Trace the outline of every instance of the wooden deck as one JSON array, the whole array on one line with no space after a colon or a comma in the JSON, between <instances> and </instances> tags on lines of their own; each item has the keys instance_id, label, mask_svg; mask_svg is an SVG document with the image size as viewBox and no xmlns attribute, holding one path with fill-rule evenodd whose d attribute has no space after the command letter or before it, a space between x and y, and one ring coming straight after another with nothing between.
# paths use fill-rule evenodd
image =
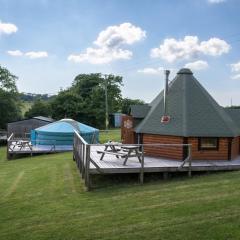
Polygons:
<instances>
[{"instance_id":1,"label":"wooden deck","mask_svg":"<svg viewBox=\"0 0 240 240\"><path fill-rule=\"evenodd\" d=\"M187 157L182 161L174 159L151 157L144 154L144 147L148 144L135 144L134 147L139 146L140 150L138 155L129 158L126 165L123 164L125 159L119 156L125 156L121 151L128 147L128 148L132 145L122 144L112 144L112 150L114 154L109 153L105 155L103 159L101 160L102 153L106 153L106 145L96 144L88 144L76 131L74 135L73 156L73 160L75 161L81 175L85 182L86 189L91 190L91 176L95 174L105 174L128 173L138 173L140 182L142 185L144 181L144 174L150 172L163 173L166 177L169 172L187 172L190 178L193 172L206 171L225 171L240 170L240 156L233 160L229 161L218 159L220 160L192 160L191 149L191 144L155 144L154 147L187 147L188 153ZM118 147L119 148L120 154L115 154Z\"/></svg>"},{"instance_id":2,"label":"wooden deck","mask_svg":"<svg viewBox=\"0 0 240 240\"><path fill-rule=\"evenodd\" d=\"M13 147L15 146L12 144L9 146L8 147L8 155L13 156L24 154L29 154L33 155L36 154L53 153L58 153L63 152L70 151L74 150L72 146L65 145L67 146L62 146L44 145L33 145L31 149L29 147L25 147L21 148L17 146Z\"/></svg>"},{"instance_id":3,"label":"wooden deck","mask_svg":"<svg viewBox=\"0 0 240 240\"><path fill-rule=\"evenodd\" d=\"M103 159L104 160L100 160L101 155L96 152L104 149L104 146L91 146L90 151L90 156L92 161L99 166L101 173L92 162L90 162L89 174L100 174L123 173L139 173L141 169L141 165L136 157L134 158L129 158L125 167L123 164L124 158L118 158L113 155L105 155ZM189 163L187 163L181 168L183 162L178 160L163 158L150 157L145 155L144 158L144 172L184 172L189 170ZM220 160L192 160L191 171L211 171L236 170L240 170L240 156L234 160L229 161L218 159Z\"/></svg>"},{"instance_id":4,"label":"wooden deck","mask_svg":"<svg viewBox=\"0 0 240 240\"><path fill-rule=\"evenodd\" d=\"M30 154L31 156L35 154L57 153L61 152L72 151L74 146L70 145L58 145L54 144L57 142L54 142L49 145L39 144L36 142L33 143L29 138L19 138L15 137L13 133L12 133L7 140L7 159L12 159L12 157L17 157L15 156L26 154Z\"/></svg>"}]
</instances>

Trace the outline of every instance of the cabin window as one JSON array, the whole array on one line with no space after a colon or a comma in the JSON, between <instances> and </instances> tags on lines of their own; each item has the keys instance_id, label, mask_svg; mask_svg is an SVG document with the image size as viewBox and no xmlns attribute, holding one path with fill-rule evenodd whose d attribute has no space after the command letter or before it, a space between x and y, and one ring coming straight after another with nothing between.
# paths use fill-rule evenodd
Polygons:
<instances>
[{"instance_id":1,"label":"cabin window","mask_svg":"<svg viewBox=\"0 0 240 240\"><path fill-rule=\"evenodd\" d=\"M198 146L199 150L218 150L219 141L218 138L210 137L212 138L208 137L210 138L205 137L201 137L200 139L199 137L199 142Z\"/></svg>"}]
</instances>

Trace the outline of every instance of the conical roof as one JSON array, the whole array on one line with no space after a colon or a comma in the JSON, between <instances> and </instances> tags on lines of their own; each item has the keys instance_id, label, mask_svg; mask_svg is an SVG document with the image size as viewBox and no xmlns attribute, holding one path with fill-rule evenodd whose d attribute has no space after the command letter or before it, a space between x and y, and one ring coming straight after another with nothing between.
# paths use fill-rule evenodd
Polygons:
<instances>
[{"instance_id":1,"label":"conical roof","mask_svg":"<svg viewBox=\"0 0 240 240\"><path fill-rule=\"evenodd\" d=\"M232 137L239 136L240 130L222 107L218 105L218 104L196 79L193 75L190 69L184 69L186 68L180 70L175 78L169 85L167 97L167 113L170 117L170 121L167 123L162 123L161 118L164 114L164 104L163 91L149 104L151 108L144 120L134 129L138 133L144 133L168 135L188 137Z\"/></svg>"},{"instance_id":2,"label":"conical roof","mask_svg":"<svg viewBox=\"0 0 240 240\"><path fill-rule=\"evenodd\" d=\"M58 121L57 121L35 129L35 130L39 132L43 132L62 133L73 133L74 131L75 130L80 133L88 133L96 131L98 131L98 129L92 127L82 123L76 121L72 119L63 119Z\"/></svg>"},{"instance_id":3,"label":"conical roof","mask_svg":"<svg viewBox=\"0 0 240 240\"><path fill-rule=\"evenodd\" d=\"M239 128L240 128L240 109L238 108L234 109L236 108L224 108L224 109L227 113L232 119Z\"/></svg>"}]
</instances>

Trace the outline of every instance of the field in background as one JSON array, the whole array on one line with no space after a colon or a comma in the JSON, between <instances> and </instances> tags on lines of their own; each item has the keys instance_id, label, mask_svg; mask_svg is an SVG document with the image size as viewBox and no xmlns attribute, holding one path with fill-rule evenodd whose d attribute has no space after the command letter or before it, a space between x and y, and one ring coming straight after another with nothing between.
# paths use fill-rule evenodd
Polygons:
<instances>
[{"instance_id":1,"label":"field in background","mask_svg":"<svg viewBox=\"0 0 240 240\"><path fill-rule=\"evenodd\" d=\"M110 139L110 141L121 142L121 130L119 129L112 129L108 131L101 130L99 135L99 139L100 143L105 143L109 141Z\"/></svg>"},{"instance_id":2,"label":"field in background","mask_svg":"<svg viewBox=\"0 0 240 240\"><path fill-rule=\"evenodd\" d=\"M25 114L29 109L30 109L33 104L33 102L27 101L21 101L21 111L23 118Z\"/></svg>"},{"instance_id":3,"label":"field in background","mask_svg":"<svg viewBox=\"0 0 240 240\"><path fill-rule=\"evenodd\" d=\"M5 148L0 148L0 239L8 240L45 239L130 239L152 239L184 240L201 239L240 239L240 172L221 173L195 177L191 179L181 178L164 181L158 177L154 179L146 174L146 184L138 186L137 176L128 179L123 176L101 177L100 181L103 185L91 192L85 192L83 183L70 153L45 155L9 161L5 159Z\"/></svg>"}]
</instances>

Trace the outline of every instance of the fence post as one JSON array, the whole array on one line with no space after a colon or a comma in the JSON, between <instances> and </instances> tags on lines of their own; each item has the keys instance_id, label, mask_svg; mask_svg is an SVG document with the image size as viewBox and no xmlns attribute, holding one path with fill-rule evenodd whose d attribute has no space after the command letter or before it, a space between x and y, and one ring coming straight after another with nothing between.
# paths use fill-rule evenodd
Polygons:
<instances>
[{"instance_id":1,"label":"fence post","mask_svg":"<svg viewBox=\"0 0 240 240\"><path fill-rule=\"evenodd\" d=\"M14 136L13 132L7 139L7 159L10 160L12 156L9 152L9 149L11 145L13 137L14 137Z\"/></svg>"},{"instance_id":2,"label":"fence post","mask_svg":"<svg viewBox=\"0 0 240 240\"><path fill-rule=\"evenodd\" d=\"M7 140L7 159L10 160L10 159L9 146L10 148L9 140Z\"/></svg>"},{"instance_id":3,"label":"fence post","mask_svg":"<svg viewBox=\"0 0 240 240\"><path fill-rule=\"evenodd\" d=\"M76 141L76 135L74 132L73 145L73 161L77 161L75 159L75 153L76 149L75 151Z\"/></svg>"},{"instance_id":4,"label":"fence post","mask_svg":"<svg viewBox=\"0 0 240 240\"><path fill-rule=\"evenodd\" d=\"M80 160L80 164L79 168L81 175L83 175L84 161L84 152L85 146L82 142L81 145L80 159L79 157Z\"/></svg>"},{"instance_id":5,"label":"fence post","mask_svg":"<svg viewBox=\"0 0 240 240\"><path fill-rule=\"evenodd\" d=\"M76 162L75 157L75 149L73 144L73 155L72 160Z\"/></svg>"},{"instance_id":6,"label":"fence post","mask_svg":"<svg viewBox=\"0 0 240 240\"><path fill-rule=\"evenodd\" d=\"M81 141L79 144L79 149L78 147L79 153L78 151L79 157L79 170L82 175L82 168L83 154L83 144Z\"/></svg>"},{"instance_id":7,"label":"fence post","mask_svg":"<svg viewBox=\"0 0 240 240\"><path fill-rule=\"evenodd\" d=\"M83 146L83 153L82 157L83 155L82 160L82 171L81 169L82 175L82 179L86 178L85 177L85 173L86 161L86 148L87 148L85 144Z\"/></svg>"},{"instance_id":8,"label":"fence post","mask_svg":"<svg viewBox=\"0 0 240 240\"><path fill-rule=\"evenodd\" d=\"M80 143L82 142L78 143L77 150L77 154L78 156L77 161L77 165L80 173L81 175L81 166L82 152L82 143Z\"/></svg>"},{"instance_id":9,"label":"fence post","mask_svg":"<svg viewBox=\"0 0 240 240\"><path fill-rule=\"evenodd\" d=\"M192 152L191 145L188 145L188 163L189 161L188 175L190 178L192 175Z\"/></svg>"},{"instance_id":10,"label":"fence post","mask_svg":"<svg viewBox=\"0 0 240 240\"><path fill-rule=\"evenodd\" d=\"M141 148L142 154L141 159L141 163L140 178L140 183L143 184L144 182L144 147L142 144L142 150Z\"/></svg>"},{"instance_id":11,"label":"fence post","mask_svg":"<svg viewBox=\"0 0 240 240\"><path fill-rule=\"evenodd\" d=\"M86 145L86 160L85 175L85 182L86 190L89 191L90 191L91 186L90 181L90 176L89 172L90 164L90 145Z\"/></svg>"}]
</instances>

